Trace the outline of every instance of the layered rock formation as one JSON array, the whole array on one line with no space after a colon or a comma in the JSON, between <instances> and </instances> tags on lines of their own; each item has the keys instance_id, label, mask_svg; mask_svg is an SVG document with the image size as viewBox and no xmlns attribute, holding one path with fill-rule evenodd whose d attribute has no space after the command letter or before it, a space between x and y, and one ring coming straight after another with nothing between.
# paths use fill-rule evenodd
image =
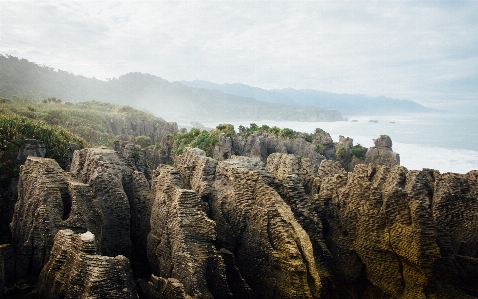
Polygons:
<instances>
[{"instance_id":1,"label":"layered rock formation","mask_svg":"<svg viewBox=\"0 0 478 299\"><path fill-rule=\"evenodd\" d=\"M122 156L108 148L75 150L70 172L63 171L53 159L29 157L21 170L19 185L19 196L12 223L13 243L17 253L17 276L21 277L31 274L38 274L49 256L53 242L53 237L60 229L70 229L77 233L91 232L95 234L98 246L102 254L111 256L122 255L129 257L135 256L140 261L146 261L146 238L149 231L149 217L151 206L150 201L149 184L143 174L135 171Z\"/></svg>"},{"instance_id":2,"label":"layered rock formation","mask_svg":"<svg viewBox=\"0 0 478 299\"><path fill-rule=\"evenodd\" d=\"M250 157L259 157L264 164L271 153L282 153L295 154L309 159L315 163L319 164L325 157L319 153L317 146L311 142L310 136L306 134L300 135L296 138L289 138L281 137L275 134L269 133L255 132L252 134L244 137L239 134L227 138L223 133L220 137L219 144L214 147L213 157L218 159L223 160L235 155ZM331 140L324 138L317 141L323 142L327 155L330 155L329 146Z\"/></svg>"},{"instance_id":3,"label":"layered rock formation","mask_svg":"<svg viewBox=\"0 0 478 299\"><path fill-rule=\"evenodd\" d=\"M39 276L38 287L39 298L124 298L128 299L138 298L128 259L123 256L110 257L104 256L98 254L95 236L89 231L82 234L76 234L71 230L60 230L56 235L54 239L54 245L51 251L50 258L43 268Z\"/></svg>"},{"instance_id":4,"label":"layered rock formation","mask_svg":"<svg viewBox=\"0 0 478 299\"><path fill-rule=\"evenodd\" d=\"M18 153L17 160L19 163L23 163L26 159L29 156L40 157L44 157L46 153L46 149L44 144L42 141L34 139L25 139L22 144L21 148L20 148Z\"/></svg>"},{"instance_id":5,"label":"layered rock formation","mask_svg":"<svg viewBox=\"0 0 478 299\"><path fill-rule=\"evenodd\" d=\"M400 165L400 159L399 155L392 150L392 141L390 137L386 135L382 135L378 138L373 140L375 147L370 147L365 156L365 165L370 163L376 166L380 165L384 165L390 167L397 165Z\"/></svg>"},{"instance_id":6,"label":"layered rock formation","mask_svg":"<svg viewBox=\"0 0 478 299\"><path fill-rule=\"evenodd\" d=\"M138 277L136 287L140 298L344 298L357 299L386 298L478 298L478 170L462 175L431 170L411 171L399 166L360 164L348 173L338 161L324 160L319 166L314 159L283 153L269 154L265 165L259 157L234 156L222 161L207 157L203 150L187 148L175 161L175 166L161 165L152 174L152 185L119 153L105 148L74 151L70 172L65 172L51 159L29 157L22 168L19 187L21 191L12 226L14 234L18 276L40 273L37 292L43 296L54 294L55 298L87 296L135 298L136 294L132 283L130 265ZM377 147L391 147L386 138L377 142ZM7 280L0 270L0 284Z\"/></svg>"},{"instance_id":7,"label":"layered rock formation","mask_svg":"<svg viewBox=\"0 0 478 299\"><path fill-rule=\"evenodd\" d=\"M124 141L134 142L134 136L149 136L153 144L161 142L163 137L173 132L178 132L178 127L176 122L167 122L160 118L157 118L153 120L143 119L135 117L126 117L126 119L120 119L112 118L109 124L108 131L113 133L115 135L121 136ZM134 110L126 105L123 109L130 110Z\"/></svg>"},{"instance_id":8,"label":"layered rock formation","mask_svg":"<svg viewBox=\"0 0 478 299\"><path fill-rule=\"evenodd\" d=\"M70 228L77 232L91 231L101 235L101 221L103 217L90 186L78 182L71 173L64 172L53 159L29 157L21 169L19 184L19 197L15 207L15 211L11 227L12 227L13 244L17 253L16 266L16 275L21 278L31 274L37 275L48 258L53 242L54 235L61 229Z\"/></svg>"}]
</instances>

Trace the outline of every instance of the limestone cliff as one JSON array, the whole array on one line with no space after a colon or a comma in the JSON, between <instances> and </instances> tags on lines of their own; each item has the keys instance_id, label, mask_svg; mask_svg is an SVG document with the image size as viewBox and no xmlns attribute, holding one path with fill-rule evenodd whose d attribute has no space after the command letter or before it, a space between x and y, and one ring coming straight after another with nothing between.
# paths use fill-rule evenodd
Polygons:
<instances>
[{"instance_id":1,"label":"limestone cliff","mask_svg":"<svg viewBox=\"0 0 478 299\"><path fill-rule=\"evenodd\" d=\"M363 299L382 298L408 299L415 298L478 298L478 170L464 175L427 170L411 171L399 166L357 164L351 173L342 168L341 161L322 160L319 166L316 160L287 153L270 153L265 164L260 157L232 156L221 161L208 157L199 149L186 148L174 161L174 165L161 165L152 174L151 187L143 173L120 153L104 148L75 150L69 172L64 171L51 159L29 157L21 169L18 200L12 225L14 246L1 246L0 283L11 291L12 264L6 262L6 255L16 254L16 277L39 275L36 292L45 298L50 293L55 298L87 296L136 298L136 288L140 298L182 299L187 298L331 298ZM385 137L375 144L382 149L392 147ZM133 286L131 272L138 278Z\"/></svg>"},{"instance_id":2,"label":"limestone cliff","mask_svg":"<svg viewBox=\"0 0 478 299\"><path fill-rule=\"evenodd\" d=\"M245 136L238 134L231 137L226 137L223 133L220 137L219 143L214 149L213 157L222 160L229 158L233 155L237 155L249 157L258 157L265 163L269 155L273 153L283 153L294 154L300 156L305 157L318 164L326 158L323 155L319 154L316 144L312 143L310 138L307 134L300 135L296 138L290 138L282 137L272 133L255 132L251 135ZM324 142L329 142L329 140L324 140Z\"/></svg>"}]
</instances>

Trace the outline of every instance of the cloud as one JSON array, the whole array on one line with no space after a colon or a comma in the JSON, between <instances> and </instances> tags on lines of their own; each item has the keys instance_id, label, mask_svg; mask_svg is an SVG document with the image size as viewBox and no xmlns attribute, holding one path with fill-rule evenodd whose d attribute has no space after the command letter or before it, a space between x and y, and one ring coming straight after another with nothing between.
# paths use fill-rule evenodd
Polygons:
<instances>
[{"instance_id":1,"label":"cloud","mask_svg":"<svg viewBox=\"0 0 478 299\"><path fill-rule=\"evenodd\" d=\"M478 85L470 83L478 76L478 22L474 13L478 8L477 1L154 1L87 1L79 2L61 1L41 3L40 2L0 2L0 52L17 56L79 74L101 78L115 77L131 71L152 73L168 80L187 80L200 79L223 83L238 82L265 88L311 88L334 92L381 95L424 102L440 99L476 99Z\"/></svg>"}]
</instances>

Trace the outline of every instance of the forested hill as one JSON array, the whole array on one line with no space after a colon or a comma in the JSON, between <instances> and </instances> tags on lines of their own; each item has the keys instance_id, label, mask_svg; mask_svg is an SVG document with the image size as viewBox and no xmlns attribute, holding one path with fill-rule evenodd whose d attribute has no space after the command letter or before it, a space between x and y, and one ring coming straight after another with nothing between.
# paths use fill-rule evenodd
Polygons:
<instances>
[{"instance_id":1,"label":"forested hill","mask_svg":"<svg viewBox=\"0 0 478 299\"><path fill-rule=\"evenodd\" d=\"M150 74L136 73L130 73L108 81L104 81L73 74L68 72L36 64L25 59L0 55L0 97L8 98L15 95L35 100L40 100L50 97L60 98L64 102L76 102L93 100L131 106L147 110L158 116L170 121L219 121L250 120L287 120L310 121L331 121L342 120L341 114L335 110L326 110L318 108L299 108L280 104L261 101L248 97L228 94L221 91L189 87L177 82L171 82Z\"/></svg>"},{"instance_id":2,"label":"forested hill","mask_svg":"<svg viewBox=\"0 0 478 299\"><path fill-rule=\"evenodd\" d=\"M318 108L339 110L341 113L352 114L389 114L419 112L425 112L433 110L412 101L394 99L383 96L377 97L355 94L339 94L310 89L304 90L290 89L292 88L267 90L260 88L237 83L229 84L218 84L206 81L197 80L193 81L181 81L185 85L196 88L205 88L213 90L219 90L226 93L241 96L252 97L259 100L272 103L291 105L307 108Z\"/></svg>"}]
</instances>

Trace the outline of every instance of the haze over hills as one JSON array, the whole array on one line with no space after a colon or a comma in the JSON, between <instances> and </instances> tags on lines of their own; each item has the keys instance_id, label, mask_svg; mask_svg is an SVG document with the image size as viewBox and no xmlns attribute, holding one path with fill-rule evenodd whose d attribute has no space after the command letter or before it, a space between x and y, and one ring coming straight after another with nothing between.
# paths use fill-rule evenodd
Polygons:
<instances>
[{"instance_id":1,"label":"haze over hills","mask_svg":"<svg viewBox=\"0 0 478 299\"><path fill-rule=\"evenodd\" d=\"M279 103L274 103L262 101L249 97L229 94L216 90L201 89L189 87L178 82L170 82L154 75L139 73L131 73L106 81L75 75L68 72L39 65L24 59L0 55L0 97L10 97L15 95L35 100L39 100L49 97L59 98L63 101L77 102L93 100L131 106L147 110L169 121L223 121L246 120L280 120L303 121L333 121L342 120L341 114L337 111L314 108L302 108L292 107Z\"/></svg>"},{"instance_id":2,"label":"haze over hills","mask_svg":"<svg viewBox=\"0 0 478 299\"><path fill-rule=\"evenodd\" d=\"M412 101L394 99L383 96L375 97L358 94L339 94L309 89L299 90L290 88L267 90L260 88L237 83L229 84L218 84L207 81L196 80L194 81L180 81L185 85L196 88L202 88L221 91L232 95L252 97L258 100L272 103L296 106L306 108L318 108L338 110L342 113L349 114L391 114L421 112L428 112L433 110Z\"/></svg>"}]
</instances>

